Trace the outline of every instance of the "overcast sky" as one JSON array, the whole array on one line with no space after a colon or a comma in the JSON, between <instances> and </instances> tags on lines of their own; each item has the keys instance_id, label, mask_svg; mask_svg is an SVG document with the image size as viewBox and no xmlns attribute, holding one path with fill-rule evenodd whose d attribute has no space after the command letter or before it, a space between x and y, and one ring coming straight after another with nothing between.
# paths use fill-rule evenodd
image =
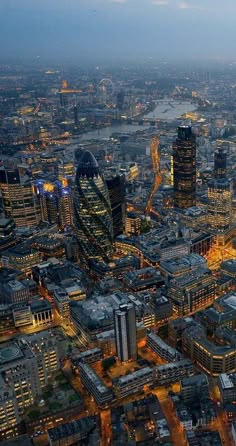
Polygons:
<instances>
[{"instance_id":1,"label":"overcast sky","mask_svg":"<svg viewBox=\"0 0 236 446\"><path fill-rule=\"evenodd\" d=\"M227 59L236 60L236 0L75 0L0 0L0 58L36 57L62 59L72 57L76 61L84 59L119 59L123 57L132 60L152 57L156 59L163 57L171 59Z\"/></svg>"}]
</instances>

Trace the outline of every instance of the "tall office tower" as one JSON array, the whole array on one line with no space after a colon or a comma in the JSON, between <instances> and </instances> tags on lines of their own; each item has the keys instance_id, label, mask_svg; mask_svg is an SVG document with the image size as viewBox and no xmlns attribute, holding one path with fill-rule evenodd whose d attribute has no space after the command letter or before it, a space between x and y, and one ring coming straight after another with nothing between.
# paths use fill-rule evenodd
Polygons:
<instances>
[{"instance_id":1,"label":"tall office tower","mask_svg":"<svg viewBox=\"0 0 236 446\"><path fill-rule=\"evenodd\" d=\"M57 197L55 193L55 187L54 183L48 182L42 181L44 180L39 180L36 184L36 188L40 203L42 221L52 224L53 224L57 223L58 217L58 205L57 201L58 201Z\"/></svg>"},{"instance_id":2,"label":"tall office tower","mask_svg":"<svg viewBox=\"0 0 236 446\"><path fill-rule=\"evenodd\" d=\"M123 91L119 91L121 92L118 92L116 99L116 106L118 110L122 111L124 104L125 95Z\"/></svg>"},{"instance_id":3,"label":"tall office tower","mask_svg":"<svg viewBox=\"0 0 236 446\"><path fill-rule=\"evenodd\" d=\"M217 180L218 179L226 178L227 160L227 154L224 150L223 148L217 148L219 149L215 152L214 159L214 176Z\"/></svg>"},{"instance_id":4,"label":"tall office tower","mask_svg":"<svg viewBox=\"0 0 236 446\"><path fill-rule=\"evenodd\" d=\"M225 178L218 179L213 179L208 182L208 224L216 230L221 231L225 231L231 226L233 218L232 206L233 198L233 188L232 181Z\"/></svg>"},{"instance_id":5,"label":"tall office tower","mask_svg":"<svg viewBox=\"0 0 236 446\"><path fill-rule=\"evenodd\" d=\"M220 147L215 153L214 178L208 182L208 222L210 226L214 229L218 231L224 231L228 229L231 225L233 220L233 212L232 208L233 202L233 185L231 180L226 178L227 159L227 155L225 151Z\"/></svg>"},{"instance_id":6,"label":"tall office tower","mask_svg":"<svg viewBox=\"0 0 236 446\"><path fill-rule=\"evenodd\" d=\"M77 105L75 105L73 110L74 114L74 124L77 128L78 124L78 109Z\"/></svg>"},{"instance_id":7,"label":"tall office tower","mask_svg":"<svg viewBox=\"0 0 236 446\"><path fill-rule=\"evenodd\" d=\"M111 206L112 213L113 227L113 233L115 237L123 233L125 224L125 215L126 211L125 204L125 175L114 175L106 178L106 182L109 194Z\"/></svg>"},{"instance_id":8,"label":"tall office tower","mask_svg":"<svg viewBox=\"0 0 236 446\"><path fill-rule=\"evenodd\" d=\"M63 230L67 230L67 229L72 227L73 225L73 216L74 218L73 211L73 207L72 192L70 188L68 187L60 187L57 192L58 196L58 224L60 229Z\"/></svg>"},{"instance_id":9,"label":"tall office tower","mask_svg":"<svg viewBox=\"0 0 236 446\"><path fill-rule=\"evenodd\" d=\"M60 159L58 163L58 180L64 185L70 185L72 181L73 178L74 180L75 170L74 163L65 159Z\"/></svg>"},{"instance_id":10,"label":"tall office tower","mask_svg":"<svg viewBox=\"0 0 236 446\"><path fill-rule=\"evenodd\" d=\"M22 177L20 176L19 169L10 169L2 167L0 169L0 187L5 216L13 219L17 227L28 227L38 225L41 219L40 208L40 204L37 196L32 186L30 178L26 175Z\"/></svg>"},{"instance_id":11,"label":"tall office tower","mask_svg":"<svg viewBox=\"0 0 236 446\"><path fill-rule=\"evenodd\" d=\"M178 136L176 140L173 144L173 160L174 182L174 205L178 208L188 208L196 205L196 138L192 131L191 126L178 126Z\"/></svg>"},{"instance_id":12,"label":"tall office tower","mask_svg":"<svg viewBox=\"0 0 236 446\"><path fill-rule=\"evenodd\" d=\"M62 185L59 181L51 182L46 182L42 180L38 180L36 184L37 193L38 193L40 202L42 219L44 221L51 224L55 224L56 223L61 230L65 230L72 226L73 226L73 207L72 192L70 188Z\"/></svg>"},{"instance_id":13,"label":"tall office tower","mask_svg":"<svg viewBox=\"0 0 236 446\"><path fill-rule=\"evenodd\" d=\"M120 305L119 309L114 310L114 322L116 345L116 352L118 357L122 362L127 361L131 359L136 360L137 358L137 342L136 321L135 308L133 304L129 303L129 304Z\"/></svg>"},{"instance_id":14,"label":"tall office tower","mask_svg":"<svg viewBox=\"0 0 236 446\"><path fill-rule=\"evenodd\" d=\"M99 169L98 164L92 153L88 151L84 151L78 159L78 165L75 182L74 193L74 219L75 231L78 241L80 257L81 262L87 263L92 258L102 259L107 260L111 258L113 245L113 231L111 207L108 190L105 181L102 176Z\"/></svg>"}]
</instances>

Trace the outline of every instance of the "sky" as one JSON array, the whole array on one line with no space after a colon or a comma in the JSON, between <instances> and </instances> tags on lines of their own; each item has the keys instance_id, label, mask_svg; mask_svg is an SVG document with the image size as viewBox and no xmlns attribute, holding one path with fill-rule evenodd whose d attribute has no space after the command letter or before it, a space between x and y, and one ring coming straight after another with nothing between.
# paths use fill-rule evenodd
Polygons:
<instances>
[{"instance_id":1,"label":"sky","mask_svg":"<svg viewBox=\"0 0 236 446\"><path fill-rule=\"evenodd\" d=\"M236 8L236 0L74 0L0 0L0 56L2 60L38 57L51 60L63 60L72 59L76 61L89 60L87 61L144 60L152 58L156 60L160 58L188 60L236 60L236 30L235 26Z\"/></svg>"}]
</instances>

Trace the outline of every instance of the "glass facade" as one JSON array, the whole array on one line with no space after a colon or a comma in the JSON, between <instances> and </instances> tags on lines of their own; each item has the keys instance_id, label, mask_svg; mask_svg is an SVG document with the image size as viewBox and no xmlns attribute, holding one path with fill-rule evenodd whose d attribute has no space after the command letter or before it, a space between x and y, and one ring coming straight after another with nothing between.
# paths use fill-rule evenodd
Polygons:
<instances>
[{"instance_id":1,"label":"glass facade","mask_svg":"<svg viewBox=\"0 0 236 446\"><path fill-rule=\"evenodd\" d=\"M173 145L173 162L174 184L174 205L179 208L188 208L196 205L196 139L194 134L193 134L190 126L180 126L178 129L178 136Z\"/></svg>"},{"instance_id":2,"label":"glass facade","mask_svg":"<svg viewBox=\"0 0 236 446\"><path fill-rule=\"evenodd\" d=\"M74 218L75 230L77 237L79 248L79 254L82 262L87 263L89 259L94 258L108 260L112 257L113 233L112 215L108 189L99 169L98 164L92 153L88 151L84 151L79 158L79 161L76 176L74 194Z\"/></svg>"},{"instance_id":3,"label":"glass facade","mask_svg":"<svg viewBox=\"0 0 236 446\"><path fill-rule=\"evenodd\" d=\"M209 181L208 186L208 222L211 227L217 230L223 231L229 228L232 223L233 216L232 207L233 196L233 192L232 181L225 179L214 179Z\"/></svg>"},{"instance_id":4,"label":"glass facade","mask_svg":"<svg viewBox=\"0 0 236 446\"><path fill-rule=\"evenodd\" d=\"M40 221L40 205L30 179L21 178L18 169L10 169L0 168L0 189L2 194L2 198L4 211L6 217L12 217L17 227L25 227L38 225Z\"/></svg>"}]
</instances>

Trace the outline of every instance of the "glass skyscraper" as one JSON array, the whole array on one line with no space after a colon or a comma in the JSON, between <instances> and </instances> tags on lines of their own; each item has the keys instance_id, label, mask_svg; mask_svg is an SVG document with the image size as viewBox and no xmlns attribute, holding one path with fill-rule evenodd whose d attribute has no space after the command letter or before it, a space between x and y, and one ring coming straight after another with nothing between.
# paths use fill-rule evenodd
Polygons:
<instances>
[{"instance_id":1,"label":"glass skyscraper","mask_svg":"<svg viewBox=\"0 0 236 446\"><path fill-rule=\"evenodd\" d=\"M227 172L227 155L225 151L220 147L215 153L214 174L214 178L208 182L208 222L210 226L214 229L218 231L225 231L230 228L233 222L233 185L231 179L226 178Z\"/></svg>"},{"instance_id":2,"label":"glass skyscraper","mask_svg":"<svg viewBox=\"0 0 236 446\"><path fill-rule=\"evenodd\" d=\"M192 132L191 126L178 126L178 136L173 145L173 165L174 187L174 205L178 208L188 208L196 205L196 140L195 136Z\"/></svg>"},{"instance_id":3,"label":"glass skyscraper","mask_svg":"<svg viewBox=\"0 0 236 446\"><path fill-rule=\"evenodd\" d=\"M79 251L79 255L82 262L88 263L89 259L95 258L100 260L102 259L106 261L112 257L113 239L113 234L112 213L108 190L104 179L100 172L97 161L91 152L85 150L78 158L78 166L76 174L74 193L74 216L75 232L77 236Z\"/></svg>"}]
</instances>

